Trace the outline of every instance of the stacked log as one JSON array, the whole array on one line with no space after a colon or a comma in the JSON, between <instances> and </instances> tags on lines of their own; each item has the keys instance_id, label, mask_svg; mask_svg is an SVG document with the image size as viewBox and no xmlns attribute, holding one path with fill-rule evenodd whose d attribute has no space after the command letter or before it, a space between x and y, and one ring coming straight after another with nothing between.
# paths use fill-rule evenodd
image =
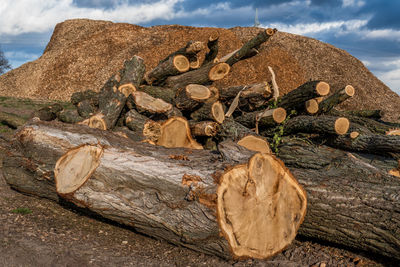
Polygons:
<instances>
[{"instance_id":1,"label":"stacked log","mask_svg":"<svg viewBox=\"0 0 400 267\"><path fill-rule=\"evenodd\" d=\"M77 110L70 112L49 108L49 118L55 118L70 125L57 122L31 122L19 130L15 137L16 148L3 164L3 172L9 184L17 190L58 200L62 198L117 222L133 226L140 232L207 253L227 258L268 258L283 250L292 242L298 230L303 235L400 259L400 216L399 197L400 181L397 176L400 142L396 124L381 122L381 111L339 111L335 107L344 101L350 101L357 90L350 85L333 89L327 82L318 80L305 82L286 95L280 96L274 73L271 81L260 81L256 84L216 88L212 82L225 78L235 63L255 55L277 30L267 28L232 53L218 58L218 36L210 36L207 42L208 51L201 65L199 53L205 46L203 42L192 41L165 57L152 70L145 72L143 60L136 56L125 62L123 68L110 78L98 92L90 91L76 93L70 98ZM382 225L380 218L390 220L394 227ZM22 170L15 170L17 165L23 166ZM367 214L382 214L374 217ZM383 199L373 200L383 195Z\"/></svg>"}]
</instances>

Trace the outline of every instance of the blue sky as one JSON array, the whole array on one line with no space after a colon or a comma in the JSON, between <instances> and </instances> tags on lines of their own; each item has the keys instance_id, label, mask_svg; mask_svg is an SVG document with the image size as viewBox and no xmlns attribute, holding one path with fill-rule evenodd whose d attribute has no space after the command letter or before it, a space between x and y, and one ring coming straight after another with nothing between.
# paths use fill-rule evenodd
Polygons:
<instances>
[{"instance_id":1,"label":"blue sky","mask_svg":"<svg viewBox=\"0 0 400 267\"><path fill-rule=\"evenodd\" d=\"M34 60L40 56L51 36L52 30L56 24L67 19L78 18L84 18L108 20L116 22L124 22L146 26L165 24L179 24L183 25L221 27L250 26L254 24L255 8L258 8L259 21L263 27L275 27L279 30L309 36L334 45L345 50L362 61L376 76L382 80L394 91L400 94L400 14L400 0L252 0L248 1L242 0L225 1L215 0L108 0L0 0L0 46L14 68L28 61Z\"/></svg>"}]
</instances>

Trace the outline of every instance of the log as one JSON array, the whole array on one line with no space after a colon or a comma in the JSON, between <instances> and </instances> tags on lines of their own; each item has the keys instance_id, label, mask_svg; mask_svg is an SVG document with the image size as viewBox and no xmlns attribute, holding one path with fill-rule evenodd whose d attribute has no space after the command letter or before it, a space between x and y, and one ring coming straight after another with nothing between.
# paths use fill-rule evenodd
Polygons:
<instances>
[{"instance_id":1,"label":"log","mask_svg":"<svg viewBox=\"0 0 400 267\"><path fill-rule=\"evenodd\" d=\"M355 94L355 90L353 86L349 85L347 85L342 89L335 92L320 103L319 104L319 112L320 114L329 112L333 108L337 105L343 102L354 95Z\"/></svg>"},{"instance_id":2,"label":"log","mask_svg":"<svg viewBox=\"0 0 400 267\"><path fill-rule=\"evenodd\" d=\"M305 83L278 99L278 106L283 108L289 111L293 110L302 109L306 101L320 96L324 96L328 94L330 90L330 87L328 83L320 81L311 81Z\"/></svg>"},{"instance_id":3,"label":"log","mask_svg":"<svg viewBox=\"0 0 400 267\"><path fill-rule=\"evenodd\" d=\"M63 108L60 104L56 103L46 106L41 108L33 112L30 117L32 118L34 117L38 117L40 120L45 121L51 121L56 119L57 117L57 113L64 109Z\"/></svg>"},{"instance_id":4,"label":"log","mask_svg":"<svg viewBox=\"0 0 400 267\"><path fill-rule=\"evenodd\" d=\"M97 106L98 106L99 102L98 96L100 95L96 92L92 90L84 90L86 91L81 91L73 93L70 98L70 102L74 105L76 105L81 102L85 100L91 100L94 105Z\"/></svg>"},{"instance_id":5,"label":"log","mask_svg":"<svg viewBox=\"0 0 400 267\"><path fill-rule=\"evenodd\" d=\"M269 143L263 138L259 136L253 135L247 135L238 141L237 144L246 148L249 150L269 154L273 153L272 152L270 148Z\"/></svg>"},{"instance_id":6,"label":"log","mask_svg":"<svg viewBox=\"0 0 400 267\"><path fill-rule=\"evenodd\" d=\"M305 106L304 109L309 115L317 114L319 110L320 110L318 101L314 99L310 99L305 102Z\"/></svg>"},{"instance_id":7,"label":"log","mask_svg":"<svg viewBox=\"0 0 400 267\"><path fill-rule=\"evenodd\" d=\"M267 41L269 38L275 34L277 30L275 29L268 28L268 29L262 31L256 36L244 44L241 48L228 58L225 62L231 66L241 60L246 56L247 56L252 49L257 48L263 43Z\"/></svg>"},{"instance_id":8,"label":"log","mask_svg":"<svg viewBox=\"0 0 400 267\"><path fill-rule=\"evenodd\" d=\"M161 84L169 76L177 75L188 71L190 67L188 58L182 55L176 55L171 57L167 60L158 64L154 69L145 74L145 79L147 84L151 85L155 84Z\"/></svg>"},{"instance_id":9,"label":"log","mask_svg":"<svg viewBox=\"0 0 400 267\"><path fill-rule=\"evenodd\" d=\"M224 121L220 126L220 130L217 134L217 138L221 141L230 140L236 142L248 135L255 135L255 132L246 127L239 123L231 117L227 117Z\"/></svg>"},{"instance_id":10,"label":"log","mask_svg":"<svg viewBox=\"0 0 400 267\"><path fill-rule=\"evenodd\" d=\"M128 107L131 109L135 108L138 112L150 118L157 115L166 115L171 112L173 112L173 108L172 104L166 102L159 98L155 98L144 92L140 91L137 91L132 93L127 102Z\"/></svg>"},{"instance_id":11,"label":"log","mask_svg":"<svg viewBox=\"0 0 400 267\"><path fill-rule=\"evenodd\" d=\"M161 124L150 119L143 115L139 114L136 110L132 109L125 114L125 124L130 130L134 132L136 139L130 138L136 141L143 141L148 142L154 144L160 139L161 133Z\"/></svg>"},{"instance_id":12,"label":"log","mask_svg":"<svg viewBox=\"0 0 400 267\"><path fill-rule=\"evenodd\" d=\"M200 66L200 61L197 55L193 55L195 56L192 56L188 58L189 62L189 70L194 70L200 68L201 64Z\"/></svg>"},{"instance_id":13,"label":"log","mask_svg":"<svg viewBox=\"0 0 400 267\"><path fill-rule=\"evenodd\" d=\"M120 74L121 80L120 79L118 90L124 94L128 95L133 92L138 90L139 87L143 80L145 72L145 67L144 60L140 57L135 55L131 59L124 62L124 67L120 70Z\"/></svg>"},{"instance_id":14,"label":"log","mask_svg":"<svg viewBox=\"0 0 400 267\"><path fill-rule=\"evenodd\" d=\"M198 53L205 48L204 42L198 41L189 41L185 46L170 54L165 58L158 63L162 63L169 60L175 56L178 55L182 55L188 58L188 59L192 57L197 55L197 53Z\"/></svg>"},{"instance_id":15,"label":"log","mask_svg":"<svg viewBox=\"0 0 400 267\"><path fill-rule=\"evenodd\" d=\"M154 86L143 85L139 87L138 91L142 91L155 98L159 98L168 103L173 103L175 99L176 91L173 90L169 88Z\"/></svg>"},{"instance_id":16,"label":"log","mask_svg":"<svg viewBox=\"0 0 400 267\"><path fill-rule=\"evenodd\" d=\"M21 126L26 122L26 120L19 116L5 112L1 112L0 110L0 123L4 124L11 128L16 129Z\"/></svg>"},{"instance_id":17,"label":"log","mask_svg":"<svg viewBox=\"0 0 400 267\"><path fill-rule=\"evenodd\" d=\"M187 72L176 76L172 76L168 77L165 81L165 86L176 89L183 88L189 84L199 84L204 85L209 83L215 81L219 80L223 78L228 74L230 70L230 66L225 63L209 63L202 66L199 69Z\"/></svg>"},{"instance_id":18,"label":"log","mask_svg":"<svg viewBox=\"0 0 400 267\"><path fill-rule=\"evenodd\" d=\"M184 117L173 117L165 121L161 126L161 134L159 138L155 144L169 148L175 148L179 147L182 148L199 149L203 149L203 147L193 139L191 133L189 124Z\"/></svg>"},{"instance_id":19,"label":"log","mask_svg":"<svg viewBox=\"0 0 400 267\"><path fill-rule=\"evenodd\" d=\"M377 120L381 119L384 115L384 111L382 110L344 110L340 111L344 114L352 116L363 117Z\"/></svg>"},{"instance_id":20,"label":"log","mask_svg":"<svg viewBox=\"0 0 400 267\"><path fill-rule=\"evenodd\" d=\"M304 133L315 133L335 135L342 135L346 134L350 127L350 123L348 119L343 117L323 116L316 117L312 116L301 115L295 117L288 120L284 126L284 134L287 135L294 134L299 132Z\"/></svg>"},{"instance_id":21,"label":"log","mask_svg":"<svg viewBox=\"0 0 400 267\"><path fill-rule=\"evenodd\" d=\"M177 96L174 102L175 102L175 106L179 109L185 111L192 111L196 109L200 106L210 98L212 94L210 90L206 86L195 84L190 84L183 88L184 89L178 91Z\"/></svg>"},{"instance_id":22,"label":"log","mask_svg":"<svg viewBox=\"0 0 400 267\"><path fill-rule=\"evenodd\" d=\"M214 152L202 150L195 153L186 149L170 149L132 141L112 133L75 125L45 124L29 124L16 136L16 140L26 152L23 157L21 153L15 153L4 161L3 170L6 180L12 187L27 193L39 194L60 201L59 196L114 221L134 227L139 232L202 252L226 258L267 258L278 253L291 243L304 217L307 203L305 193L282 163L272 155L257 154L247 161L228 170L224 170L232 162L225 162ZM15 163L30 162L30 166L23 164L16 168ZM41 155L32 158L39 150ZM59 138L47 138L54 135ZM21 172L25 174L21 179Z\"/></svg>"},{"instance_id":23,"label":"log","mask_svg":"<svg viewBox=\"0 0 400 267\"><path fill-rule=\"evenodd\" d=\"M81 117L76 109L72 110L65 110L65 109L57 113L57 118L61 121L65 123L71 123L73 124L81 122L86 118Z\"/></svg>"},{"instance_id":24,"label":"log","mask_svg":"<svg viewBox=\"0 0 400 267\"><path fill-rule=\"evenodd\" d=\"M203 121L199 122L193 121L189 121L189 122L191 133L194 136L203 136L212 137L216 135L219 130L219 124L213 121Z\"/></svg>"},{"instance_id":25,"label":"log","mask_svg":"<svg viewBox=\"0 0 400 267\"><path fill-rule=\"evenodd\" d=\"M236 121L249 128L255 128L258 121L258 127L263 129L275 126L283 122L286 118L286 110L282 108L276 108L274 109L268 110L264 112L262 111L257 111L245 113L244 111L242 115L235 118Z\"/></svg>"},{"instance_id":26,"label":"log","mask_svg":"<svg viewBox=\"0 0 400 267\"><path fill-rule=\"evenodd\" d=\"M219 47L218 45L219 37L217 34L218 33L215 33L209 37L207 44L207 46L209 50L206 54L204 60L202 64L203 65L213 62L217 58Z\"/></svg>"},{"instance_id":27,"label":"log","mask_svg":"<svg viewBox=\"0 0 400 267\"><path fill-rule=\"evenodd\" d=\"M225 119L224 108L222 104L218 101L214 102L208 102L206 103L201 107L190 114L190 116L193 120L197 121L208 120L213 120L219 123L220 125Z\"/></svg>"},{"instance_id":28,"label":"log","mask_svg":"<svg viewBox=\"0 0 400 267\"><path fill-rule=\"evenodd\" d=\"M94 115L97 112L98 108L99 107L96 107L92 100L88 99L84 99L86 100L83 100L76 105L77 113L78 111L79 116L85 118L85 119L90 117Z\"/></svg>"}]
</instances>

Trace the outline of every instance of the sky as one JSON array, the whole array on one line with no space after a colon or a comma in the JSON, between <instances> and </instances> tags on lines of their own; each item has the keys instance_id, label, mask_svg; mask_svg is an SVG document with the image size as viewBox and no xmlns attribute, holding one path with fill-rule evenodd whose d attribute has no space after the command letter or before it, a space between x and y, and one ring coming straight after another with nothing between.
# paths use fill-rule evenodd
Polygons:
<instances>
[{"instance_id":1,"label":"sky","mask_svg":"<svg viewBox=\"0 0 400 267\"><path fill-rule=\"evenodd\" d=\"M366 67L394 91L400 95L400 0L237 0L230 1L210 0L68 0L0 0L0 47L14 69L26 62L35 60L42 54L56 24L67 19L80 18L107 20L115 22L123 22L147 26L167 24L176 24L203 27L221 27L228 28L238 26L253 26L256 7L258 11L258 17L261 27L274 27L279 30L311 37L331 44L348 52L362 61Z\"/></svg>"}]
</instances>

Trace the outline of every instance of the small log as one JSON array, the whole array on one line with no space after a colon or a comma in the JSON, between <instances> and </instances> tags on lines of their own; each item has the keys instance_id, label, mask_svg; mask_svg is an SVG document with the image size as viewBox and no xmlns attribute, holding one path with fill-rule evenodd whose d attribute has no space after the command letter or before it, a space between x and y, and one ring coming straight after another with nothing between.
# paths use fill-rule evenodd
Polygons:
<instances>
[{"instance_id":1,"label":"small log","mask_svg":"<svg viewBox=\"0 0 400 267\"><path fill-rule=\"evenodd\" d=\"M165 86L168 87L177 89L182 88L189 84L200 84L202 85L210 83L210 82L219 80L223 78L228 74L230 70L230 66L225 63L210 63L200 67L199 69L184 73L176 76L172 76L168 77L165 81Z\"/></svg>"},{"instance_id":2,"label":"small log","mask_svg":"<svg viewBox=\"0 0 400 267\"><path fill-rule=\"evenodd\" d=\"M202 64L203 65L213 62L217 58L219 47L218 45L219 37L216 32L214 34L209 37L207 44L208 49L209 49L208 53L206 53L204 60Z\"/></svg>"},{"instance_id":3,"label":"small log","mask_svg":"<svg viewBox=\"0 0 400 267\"><path fill-rule=\"evenodd\" d=\"M177 96L175 100L175 105L178 109L183 110L187 110L191 111L197 108L203 103L207 101L211 96L211 91L206 86L195 84L189 84L183 89L178 91Z\"/></svg>"},{"instance_id":4,"label":"small log","mask_svg":"<svg viewBox=\"0 0 400 267\"><path fill-rule=\"evenodd\" d=\"M284 132L286 135L298 133L298 132L305 133L316 133L338 135L342 135L346 134L350 127L350 123L348 119L343 117L323 116L316 117L312 116L301 115L290 119L287 121L284 127Z\"/></svg>"},{"instance_id":5,"label":"small log","mask_svg":"<svg viewBox=\"0 0 400 267\"><path fill-rule=\"evenodd\" d=\"M168 103L173 103L175 99L176 91L173 90L169 88L153 86L143 85L137 90L144 92L153 97L161 99Z\"/></svg>"},{"instance_id":6,"label":"small log","mask_svg":"<svg viewBox=\"0 0 400 267\"><path fill-rule=\"evenodd\" d=\"M330 87L328 83L320 81L311 81L303 84L287 94L281 97L278 101L278 106L283 108L289 111L293 110L302 109L306 101L320 96L324 96L328 94L330 90Z\"/></svg>"},{"instance_id":7,"label":"small log","mask_svg":"<svg viewBox=\"0 0 400 267\"><path fill-rule=\"evenodd\" d=\"M270 148L269 143L263 138L259 136L253 135L247 135L238 141L237 144L246 148L249 150L269 154L273 153L272 152Z\"/></svg>"},{"instance_id":8,"label":"small log","mask_svg":"<svg viewBox=\"0 0 400 267\"><path fill-rule=\"evenodd\" d=\"M26 122L26 120L19 116L5 112L1 112L0 110L0 123L6 125L11 128L16 129L22 125Z\"/></svg>"},{"instance_id":9,"label":"small log","mask_svg":"<svg viewBox=\"0 0 400 267\"><path fill-rule=\"evenodd\" d=\"M225 118L224 109L223 105L218 101L214 102L208 102L203 105L203 106L191 113L190 117L194 120L197 121L209 120L213 120L219 123L220 125L224 120Z\"/></svg>"},{"instance_id":10,"label":"small log","mask_svg":"<svg viewBox=\"0 0 400 267\"><path fill-rule=\"evenodd\" d=\"M231 66L241 60L245 58L244 57L249 55L249 51L251 51L254 49L258 48L262 43L266 42L269 38L275 34L277 30L275 29L268 28L268 29L262 31L256 36L243 45L241 48L228 58L225 62Z\"/></svg>"},{"instance_id":11,"label":"small log","mask_svg":"<svg viewBox=\"0 0 400 267\"><path fill-rule=\"evenodd\" d=\"M82 122L85 118L81 117L76 109L72 110L65 110L65 109L57 113L57 118L61 121L67 123L75 124L76 123Z\"/></svg>"},{"instance_id":12,"label":"small log","mask_svg":"<svg viewBox=\"0 0 400 267\"><path fill-rule=\"evenodd\" d=\"M220 130L217 134L217 138L221 141L232 140L230 141L236 142L248 135L255 135L255 132L244 126L236 121L231 117L227 117L224 121L220 126Z\"/></svg>"},{"instance_id":13,"label":"small log","mask_svg":"<svg viewBox=\"0 0 400 267\"><path fill-rule=\"evenodd\" d=\"M305 111L309 114L311 115L316 114L319 110L319 106L318 101L314 99L310 99L305 102Z\"/></svg>"},{"instance_id":14,"label":"small log","mask_svg":"<svg viewBox=\"0 0 400 267\"><path fill-rule=\"evenodd\" d=\"M134 132L136 139L130 138L136 141L145 141L149 143L154 144L160 139L161 135L161 124L150 119L138 113L136 110L132 109L125 114L125 124L130 130Z\"/></svg>"},{"instance_id":15,"label":"small log","mask_svg":"<svg viewBox=\"0 0 400 267\"><path fill-rule=\"evenodd\" d=\"M190 65L188 58L182 55L176 55L163 62L158 65L152 70L145 74L145 78L146 82L150 85L155 84L160 84L166 79L170 76L177 75L189 71Z\"/></svg>"},{"instance_id":16,"label":"small log","mask_svg":"<svg viewBox=\"0 0 400 267\"><path fill-rule=\"evenodd\" d=\"M56 103L43 107L41 108L40 109L33 112L30 117L33 118L33 117L37 117L41 120L44 121L48 121L55 120L57 117L57 113L64 109L63 108L60 104Z\"/></svg>"},{"instance_id":17,"label":"small log","mask_svg":"<svg viewBox=\"0 0 400 267\"><path fill-rule=\"evenodd\" d=\"M393 129L388 131L387 130L386 135L396 135L400 136L400 129Z\"/></svg>"},{"instance_id":18,"label":"small log","mask_svg":"<svg viewBox=\"0 0 400 267\"><path fill-rule=\"evenodd\" d=\"M353 86L349 85L346 86L346 87L342 89L335 92L324 100L319 104L319 112L320 114L329 112L333 108L337 105L343 102L354 95L355 94L355 90Z\"/></svg>"},{"instance_id":19,"label":"small log","mask_svg":"<svg viewBox=\"0 0 400 267\"><path fill-rule=\"evenodd\" d=\"M382 118L384 114L384 111L382 110L348 110L342 111L344 110L340 111L344 114L352 116L368 118L378 120Z\"/></svg>"},{"instance_id":20,"label":"small log","mask_svg":"<svg viewBox=\"0 0 400 267\"><path fill-rule=\"evenodd\" d=\"M77 104L76 106L78 114L83 118L88 118L92 116L98 111L98 107L96 107L92 101L93 100L87 99L85 99Z\"/></svg>"},{"instance_id":21,"label":"small log","mask_svg":"<svg viewBox=\"0 0 400 267\"><path fill-rule=\"evenodd\" d=\"M120 79L118 90L127 96L131 93L138 90L139 86L142 82L145 72L145 67L144 60L140 57L135 55L131 59L124 62L124 67L120 71L121 81Z\"/></svg>"},{"instance_id":22,"label":"small log","mask_svg":"<svg viewBox=\"0 0 400 267\"><path fill-rule=\"evenodd\" d=\"M200 68L201 64L200 66L200 61L197 55L193 56L192 56L188 58L189 60L189 64L190 70L194 70Z\"/></svg>"},{"instance_id":23,"label":"small log","mask_svg":"<svg viewBox=\"0 0 400 267\"><path fill-rule=\"evenodd\" d=\"M138 91L137 91L133 93L132 92L131 96L128 101L138 112L146 116L150 117L154 115L158 115L162 114L166 115L174 110L172 104L166 102L159 98L155 98L144 92Z\"/></svg>"},{"instance_id":24,"label":"small log","mask_svg":"<svg viewBox=\"0 0 400 267\"><path fill-rule=\"evenodd\" d=\"M203 136L212 137L216 135L219 130L219 124L213 121L203 121L199 122L193 121L189 121L189 122L191 133L194 136Z\"/></svg>"},{"instance_id":25,"label":"small log","mask_svg":"<svg viewBox=\"0 0 400 267\"><path fill-rule=\"evenodd\" d=\"M190 130L189 124L185 118L181 117L173 117L165 121L161 126L161 135L155 144L169 148L175 148L179 147L184 148L199 149L203 149L203 147L193 139Z\"/></svg>"},{"instance_id":26,"label":"small log","mask_svg":"<svg viewBox=\"0 0 400 267\"><path fill-rule=\"evenodd\" d=\"M360 134L360 133L356 131L352 131L349 135L351 139L353 139L357 138Z\"/></svg>"},{"instance_id":27,"label":"small log","mask_svg":"<svg viewBox=\"0 0 400 267\"><path fill-rule=\"evenodd\" d=\"M85 90L87 91L82 91L76 92L71 95L70 102L74 105L76 105L81 102L85 100L91 100L94 105L97 106L98 106L99 102L98 95L100 95L96 92L92 90Z\"/></svg>"},{"instance_id":28,"label":"small log","mask_svg":"<svg viewBox=\"0 0 400 267\"><path fill-rule=\"evenodd\" d=\"M170 54L165 58L158 63L162 63L169 60L177 55L182 55L188 58L189 59L197 55L197 53L198 53L205 48L204 42L198 41L189 41L185 46Z\"/></svg>"},{"instance_id":29,"label":"small log","mask_svg":"<svg viewBox=\"0 0 400 267\"><path fill-rule=\"evenodd\" d=\"M255 128L258 121L258 126L261 128L266 128L275 126L278 124L282 123L286 118L286 110L282 108L276 108L274 109L269 110L262 112L264 111L258 111L243 113L242 115L235 118L236 121L249 128Z\"/></svg>"},{"instance_id":30,"label":"small log","mask_svg":"<svg viewBox=\"0 0 400 267\"><path fill-rule=\"evenodd\" d=\"M272 94L271 87L268 82L258 83L249 85L245 85L235 86L227 88L222 88L220 91L220 101L224 102L226 105L230 106L234 98L239 94L240 94L239 98L238 107L242 110L246 111L250 111L255 110L265 105L266 105Z\"/></svg>"}]
</instances>

